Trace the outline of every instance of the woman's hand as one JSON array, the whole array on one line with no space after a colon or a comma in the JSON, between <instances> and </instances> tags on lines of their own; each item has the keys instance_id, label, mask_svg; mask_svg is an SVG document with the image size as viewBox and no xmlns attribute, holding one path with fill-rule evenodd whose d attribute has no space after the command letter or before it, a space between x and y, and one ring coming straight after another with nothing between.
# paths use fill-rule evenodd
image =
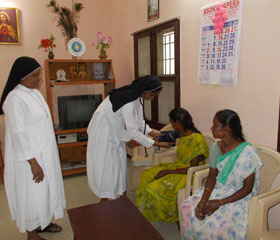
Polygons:
<instances>
[{"instance_id":1,"label":"woman's hand","mask_svg":"<svg viewBox=\"0 0 280 240\"><path fill-rule=\"evenodd\" d=\"M173 146L173 143L165 142L159 142L155 141L154 145L157 146L165 148L169 148Z\"/></svg>"},{"instance_id":2,"label":"woman's hand","mask_svg":"<svg viewBox=\"0 0 280 240\"><path fill-rule=\"evenodd\" d=\"M210 200L208 201L207 201L204 205L202 209L203 214L206 215L210 216L211 215L222 205L221 201L217 200Z\"/></svg>"},{"instance_id":3,"label":"woman's hand","mask_svg":"<svg viewBox=\"0 0 280 240\"><path fill-rule=\"evenodd\" d=\"M157 180L165 176L166 175L171 174L170 170L161 170L161 172L160 170L154 178Z\"/></svg>"},{"instance_id":4,"label":"woman's hand","mask_svg":"<svg viewBox=\"0 0 280 240\"><path fill-rule=\"evenodd\" d=\"M34 158L33 158L29 160L28 161L31 166L31 170L33 175L33 180L36 182L34 183L38 183L42 181L43 181L44 177L44 173L41 167L38 163L36 159Z\"/></svg>"},{"instance_id":5,"label":"woman's hand","mask_svg":"<svg viewBox=\"0 0 280 240\"><path fill-rule=\"evenodd\" d=\"M195 210L195 214L198 219L200 220L204 220L205 216L205 214L203 212L204 204L208 202L204 200L201 200L198 204Z\"/></svg>"}]
</instances>

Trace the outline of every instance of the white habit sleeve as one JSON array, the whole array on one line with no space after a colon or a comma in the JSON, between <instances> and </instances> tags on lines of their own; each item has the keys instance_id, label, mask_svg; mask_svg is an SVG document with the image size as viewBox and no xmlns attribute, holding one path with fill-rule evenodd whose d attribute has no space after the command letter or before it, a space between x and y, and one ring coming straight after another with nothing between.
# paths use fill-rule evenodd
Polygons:
<instances>
[{"instance_id":1,"label":"white habit sleeve","mask_svg":"<svg viewBox=\"0 0 280 240\"><path fill-rule=\"evenodd\" d=\"M31 150L27 131L25 126L26 116L25 118L26 110L27 112L26 107L22 102L17 96L11 96L7 99L6 99L4 112L5 114L6 123L8 126L9 131L11 135L11 138L13 143L13 147L19 161L25 161L33 158L34 156L32 150Z\"/></svg>"},{"instance_id":2,"label":"white habit sleeve","mask_svg":"<svg viewBox=\"0 0 280 240\"><path fill-rule=\"evenodd\" d=\"M143 120L143 116L136 116L135 102L131 102L126 104L121 108L121 109L123 117L125 122L126 128L131 138L137 142L145 147L150 147L154 144L154 140L151 139L146 136L140 131L139 130L140 127L141 131L143 127L144 129ZM148 134L150 132L150 128L148 126L147 131ZM141 118L142 119L137 119L137 118ZM140 124L136 124L140 122Z\"/></svg>"}]
</instances>

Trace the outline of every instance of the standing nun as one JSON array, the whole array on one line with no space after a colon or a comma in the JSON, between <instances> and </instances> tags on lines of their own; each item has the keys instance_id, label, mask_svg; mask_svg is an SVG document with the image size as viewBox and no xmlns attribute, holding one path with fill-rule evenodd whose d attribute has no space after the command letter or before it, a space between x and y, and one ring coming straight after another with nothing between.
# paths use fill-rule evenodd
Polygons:
<instances>
[{"instance_id":1,"label":"standing nun","mask_svg":"<svg viewBox=\"0 0 280 240\"><path fill-rule=\"evenodd\" d=\"M148 137L148 134L155 139L160 135L160 131L152 130L145 122L143 112L143 100L151 100L161 92L162 86L160 79L156 76L149 75L135 80L129 85L113 90L107 98L102 102L94 113L87 130L88 134L87 163L87 169L89 188L103 201L109 198L114 199L119 195L122 197L126 196L126 185L127 157L125 143L133 140L145 147L149 148L153 146L170 147L171 143L159 142Z\"/></svg>"},{"instance_id":2,"label":"standing nun","mask_svg":"<svg viewBox=\"0 0 280 240\"><path fill-rule=\"evenodd\" d=\"M28 240L37 240L43 239L38 235L37 231L41 231L57 232L61 231L61 227L56 224L51 223L53 217L58 219L63 217L66 204L61 169L51 116L48 106L40 92L35 89L39 86L41 66L35 59L27 57L20 57L14 62L7 82L1 98L0 114L4 113L6 125L5 146L5 169L4 173L5 187L9 206L12 218L16 222L20 232L28 231Z\"/></svg>"}]
</instances>

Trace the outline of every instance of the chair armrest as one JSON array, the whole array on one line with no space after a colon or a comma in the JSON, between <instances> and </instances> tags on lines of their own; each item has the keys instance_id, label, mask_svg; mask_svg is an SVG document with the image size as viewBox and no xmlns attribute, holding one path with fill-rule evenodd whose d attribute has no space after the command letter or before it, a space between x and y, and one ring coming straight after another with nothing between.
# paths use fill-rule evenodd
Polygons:
<instances>
[{"instance_id":1,"label":"chair armrest","mask_svg":"<svg viewBox=\"0 0 280 240\"><path fill-rule=\"evenodd\" d=\"M180 206L181 203L191 195L192 183L192 177L193 173L195 173L204 169L205 169L209 168L209 164L206 164L198 166L188 168L186 183L186 187L180 190L179 189L178 196L178 205Z\"/></svg>"},{"instance_id":2,"label":"chair armrest","mask_svg":"<svg viewBox=\"0 0 280 240\"><path fill-rule=\"evenodd\" d=\"M198 166L188 168L186 183L186 185L185 189L186 193L185 194L186 198L191 195L192 185L192 180L193 174L197 172L202 170L207 169L209 168L209 164L206 164Z\"/></svg>"},{"instance_id":3,"label":"chair armrest","mask_svg":"<svg viewBox=\"0 0 280 240\"><path fill-rule=\"evenodd\" d=\"M173 147L166 149L162 149L158 151L153 154L153 160L152 164L153 166L158 165L161 163L161 159L165 157L172 156L173 156L173 163L176 157L177 152L176 151L177 147L175 146Z\"/></svg>"},{"instance_id":4,"label":"chair armrest","mask_svg":"<svg viewBox=\"0 0 280 240\"><path fill-rule=\"evenodd\" d=\"M152 166L153 153L151 154L150 152L146 157L144 154L144 147L142 146L138 146L133 148L133 157L132 155L131 160L128 160L128 163L131 163L132 166L137 167L148 166ZM139 154L140 148L143 149L143 154Z\"/></svg>"},{"instance_id":5,"label":"chair armrest","mask_svg":"<svg viewBox=\"0 0 280 240\"><path fill-rule=\"evenodd\" d=\"M259 239L260 240L279 240L280 238L280 230L272 230L266 233L265 234L264 236Z\"/></svg>"},{"instance_id":6,"label":"chair armrest","mask_svg":"<svg viewBox=\"0 0 280 240\"><path fill-rule=\"evenodd\" d=\"M188 196L186 196L186 189L184 188L180 190L179 191L177 197L177 203L178 211L178 215L180 227L180 235L182 240L184 239L182 222L182 217L181 206L183 202Z\"/></svg>"},{"instance_id":7,"label":"chair armrest","mask_svg":"<svg viewBox=\"0 0 280 240\"><path fill-rule=\"evenodd\" d=\"M193 186L193 192L194 192L198 189L202 187L203 183L203 180L208 177L209 171L210 169L208 168L203 170L202 170L195 173L194 177Z\"/></svg>"},{"instance_id":8,"label":"chair armrest","mask_svg":"<svg viewBox=\"0 0 280 240\"><path fill-rule=\"evenodd\" d=\"M268 225L267 227L268 217L268 210L275 205L280 202L280 186L277 187L277 188L267 192L254 197L251 200L249 211L248 220L247 240L252 240L258 238L262 235L272 235L273 233L274 232L280 239L280 231L272 231L268 231Z\"/></svg>"},{"instance_id":9,"label":"chair armrest","mask_svg":"<svg viewBox=\"0 0 280 240\"><path fill-rule=\"evenodd\" d=\"M185 199L186 199L191 195L192 183L192 176L193 174L203 170L204 169L208 170L209 166L209 164L206 164L198 166L188 168L186 183L186 187L178 191L177 201L179 212L179 216L180 228L181 230L182 228L182 218L180 209L181 205ZM183 234L182 229L180 232L181 235L181 239L183 239Z\"/></svg>"}]
</instances>

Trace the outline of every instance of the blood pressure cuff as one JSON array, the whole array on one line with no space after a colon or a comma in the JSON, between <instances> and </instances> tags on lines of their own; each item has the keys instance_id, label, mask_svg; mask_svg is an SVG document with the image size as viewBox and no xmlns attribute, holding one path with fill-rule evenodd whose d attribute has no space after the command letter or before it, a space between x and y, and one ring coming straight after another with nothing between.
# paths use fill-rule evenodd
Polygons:
<instances>
[{"instance_id":1,"label":"blood pressure cuff","mask_svg":"<svg viewBox=\"0 0 280 240\"><path fill-rule=\"evenodd\" d=\"M175 144L176 140L176 139L181 137L181 133L177 131L173 130L171 131L161 131L161 134L165 134L163 136L159 136L158 138L158 142L170 142Z\"/></svg>"}]
</instances>

